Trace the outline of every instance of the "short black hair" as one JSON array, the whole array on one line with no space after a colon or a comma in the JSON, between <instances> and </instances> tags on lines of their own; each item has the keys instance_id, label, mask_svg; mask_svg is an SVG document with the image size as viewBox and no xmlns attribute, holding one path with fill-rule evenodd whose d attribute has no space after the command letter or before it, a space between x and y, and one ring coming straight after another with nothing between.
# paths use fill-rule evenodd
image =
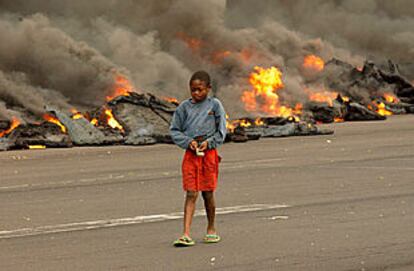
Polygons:
<instances>
[{"instance_id":1,"label":"short black hair","mask_svg":"<svg viewBox=\"0 0 414 271\"><path fill-rule=\"evenodd\" d=\"M199 80L204 82L207 84L205 85L209 87L211 86L211 82L210 75L205 71L201 70L196 72L191 76L190 83L195 80Z\"/></svg>"}]
</instances>

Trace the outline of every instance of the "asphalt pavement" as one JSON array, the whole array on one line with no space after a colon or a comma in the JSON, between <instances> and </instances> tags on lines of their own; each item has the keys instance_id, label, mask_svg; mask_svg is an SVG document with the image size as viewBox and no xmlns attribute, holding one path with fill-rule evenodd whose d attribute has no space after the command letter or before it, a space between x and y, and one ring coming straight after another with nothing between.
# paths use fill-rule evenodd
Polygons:
<instances>
[{"instance_id":1,"label":"asphalt pavement","mask_svg":"<svg viewBox=\"0 0 414 271\"><path fill-rule=\"evenodd\" d=\"M217 194L217 229L223 240L217 244L202 244L206 223L201 197L198 203L198 212L193 222L192 236L197 242L193 248L173 248L172 243L181 233L184 194L181 187L180 167L183 151L172 145L159 145L140 147L114 146L0 152L0 270L239 270L384 270L413 271L414 265L414 115L392 116L387 121L342 123L330 125L335 131L335 135L265 139L243 143L229 143L220 148L222 159Z\"/></svg>"}]
</instances>

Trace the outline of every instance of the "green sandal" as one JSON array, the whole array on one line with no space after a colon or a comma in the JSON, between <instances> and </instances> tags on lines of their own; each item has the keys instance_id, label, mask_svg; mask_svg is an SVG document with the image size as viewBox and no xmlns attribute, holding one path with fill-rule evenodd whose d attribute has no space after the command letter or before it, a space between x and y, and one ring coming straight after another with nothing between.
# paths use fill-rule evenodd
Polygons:
<instances>
[{"instance_id":1,"label":"green sandal","mask_svg":"<svg viewBox=\"0 0 414 271\"><path fill-rule=\"evenodd\" d=\"M191 238L187 236L183 236L181 237L175 241L174 241L173 245L176 247L183 247L192 246L196 243Z\"/></svg>"},{"instance_id":2,"label":"green sandal","mask_svg":"<svg viewBox=\"0 0 414 271\"><path fill-rule=\"evenodd\" d=\"M203 240L205 244L206 243L218 243L221 239L219 235L215 234L206 234Z\"/></svg>"}]
</instances>

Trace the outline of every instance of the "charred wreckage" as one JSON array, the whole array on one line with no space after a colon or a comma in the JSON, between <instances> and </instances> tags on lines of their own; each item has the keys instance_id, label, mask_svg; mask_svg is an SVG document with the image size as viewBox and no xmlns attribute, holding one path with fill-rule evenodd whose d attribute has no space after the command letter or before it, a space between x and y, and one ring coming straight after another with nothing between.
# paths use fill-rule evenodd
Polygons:
<instances>
[{"instance_id":1,"label":"charred wreckage","mask_svg":"<svg viewBox=\"0 0 414 271\"><path fill-rule=\"evenodd\" d=\"M259 105L256 98L262 95L261 99L262 105L270 105L273 109L265 116L254 118L247 117L235 120L228 120L228 131L227 142L245 142L249 140L256 140L262 137L278 137L329 134L333 133L332 129L322 128L317 124L348 121L385 120L387 115L414 113L414 88L412 83L399 74L397 65L390 61L385 69L367 61L361 69L336 59L332 60L322 64L321 74L330 72L335 75L324 76L324 85L328 91L313 91L309 96L307 101L291 108L276 100L274 95L283 85L279 82L268 82L269 76L277 81L278 74L276 70L257 68L249 79L253 87L251 92L244 93L242 99L248 111L254 111ZM179 102L174 99L160 98L148 93L125 92L108 100L104 106L89 112L64 112L55 108L45 108L42 122L32 123L22 121L16 118L9 120L0 120L0 150L25 149L37 149L42 148L123 144L128 145L144 145L160 143L172 143L169 133L169 127L172 116ZM312 55L311 66L317 67L319 59ZM261 76L267 76L267 80L261 80ZM262 93L267 88L269 93ZM261 88L255 88L258 83Z\"/></svg>"}]
</instances>

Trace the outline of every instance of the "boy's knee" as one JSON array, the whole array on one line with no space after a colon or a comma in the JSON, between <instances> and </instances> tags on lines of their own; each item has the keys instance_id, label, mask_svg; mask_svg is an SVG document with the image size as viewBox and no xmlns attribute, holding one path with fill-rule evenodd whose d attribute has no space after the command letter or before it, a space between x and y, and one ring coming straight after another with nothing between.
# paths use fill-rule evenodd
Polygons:
<instances>
[{"instance_id":1,"label":"boy's knee","mask_svg":"<svg viewBox=\"0 0 414 271\"><path fill-rule=\"evenodd\" d=\"M212 191L203 191L202 194L204 200L208 200L208 201L212 199L213 199L213 195L214 195Z\"/></svg>"},{"instance_id":2,"label":"boy's knee","mask_svg":"<svg viewBox=\"0 0 414 271\"><path fill-rule=\"evenodd\" d=\"M192 191L187 191L186 198L189 200L196 201L196 200L198 196L198 192Z\"/></svg>"}]
</instances>

